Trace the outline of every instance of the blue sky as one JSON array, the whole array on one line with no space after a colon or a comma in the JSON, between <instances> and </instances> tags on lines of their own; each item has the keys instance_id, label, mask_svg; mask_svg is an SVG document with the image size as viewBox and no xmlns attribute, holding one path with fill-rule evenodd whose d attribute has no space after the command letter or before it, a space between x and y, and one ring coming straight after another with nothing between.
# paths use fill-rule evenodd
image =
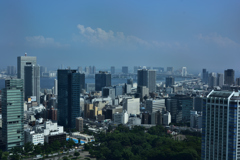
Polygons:
<instances>
[{"instance_id":1,"label":"blue sky","mask_svg":"<svg viewBox=\"0 0 240 160\"><path fill-rule=\"evenodd\" d=\"M199 71L204 67L211 71L222 71L228 68L232 68L239 72L240 46L240 0L196 1L185 0L171 1L123 1L102 0L78 1L33 1L17 0L15 1L0 1L0 67L4 67L8 65L16 65L17 56L24 55L25 51L30 56L37 56L37 60L39 64L51 68L56 68L62 64L75 68L78 66L85 66L94 65L98 68L109 68L113 65L119 68L126 65L132 67L136 65L144 66L161 67L172 66L177 69L181 67L186 66L188 70Z\"/></svg>"}]
</instances>

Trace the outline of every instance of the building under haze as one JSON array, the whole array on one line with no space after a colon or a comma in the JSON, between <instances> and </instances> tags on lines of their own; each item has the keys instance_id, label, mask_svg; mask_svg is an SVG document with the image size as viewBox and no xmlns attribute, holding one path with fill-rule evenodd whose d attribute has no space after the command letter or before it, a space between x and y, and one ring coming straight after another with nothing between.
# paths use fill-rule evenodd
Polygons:
<instances>
[{"instance_id":1,"label":"building under haze","mask_svg":"<svg viewBox=\"0 0 240 160\"><path fill-rule=\"evenodd\" d=\"M29 98L32 96L36 96L36 100L40 105L40 67L37 65L26 65L24 69L25 69L24 76L24 93L25 101L28 101L28 97Z\"/></svg>"},{"instance_id":2,"label":"building under haze","mask_svg":"<svg viewBox=\"0 0 240 160\"><path fill-rule=\"evenodd\" d=\"M183 77L187 76L187 68L186 67L182 67L182 75Z\"/></svg>"},{"instance_id":3,"label":"building under haze","mask_svg":"<svg viewBox=\"0 0 240 160\"><path fill-rule=\"evenodd\" d=\"M128 66L123 66L122 69L122 73L127 74L128 74Z\"/></svg>"},{"instance_id":4,"label":"building under haze","mask_svg":"<svg viewBox=\"0 0 240 160\"><path fill-rule=\"evenodd\" d=\"M81 75L76 71L78 70L72 70L68 69L64 70L60 69L62 70L58 70L58 124L63 126L66 128L75 128L76 124L76 118L80 116L80 79Z\"/></svg>"},{"instance_id":5,"label":"building under haze","mask_svg":"<svg viewBox=\"0 0 240 160\"><path fill-rule=\"evenodd\" d=\"M170 76L166 77L166 83L165 81L166 87L170 87L175 84L175 81L174 77Z\"/></svg>"},{"instance_id":6,"label":"building under haze","mask_svg":"<svg viewBox=\"0 0 240 160\"><path fill-rule=\"evenodd\" d=\"M233 85L235 84L234 81L235 76L234 78L235 74L235 73L233 69L228 69L224 71L224 84Z\"/></svg>"},{"instance_id":7,"label":"building under haze","mask_svg":"<svg viewBox=\"0 0 240 160\"><path fill-rule=\"evenodd\" d=\"M202 82L206 84L208 84L208 71L205 69L203 69L202 72Z\"/></svg>"},{"instance_id":8,"label":"building under haze","mask_svg":"<svg viewBox=\"0 0 240 160\"><path fill-rule=\"evenodd\" d=\"M12 150L10 149L14 147L23 146L24 144L24 129L23 131L24 126L23 122L24 118L23 103L24 103L23 98L23 80L21 79L8 79L10 80L5 80L5 87L2 91L2 134L3 140L7 150Z\"/></svg>"},{"instance_id":9,"label":"building under haze","mask_svg":"<svg viewBox=\"0 0 240 160\"><path fill-rule=\"evenodd\" d=\"M10 75L15 75L16 73L16 67L14 66L7 66L7 74Z\"/></svg>"},{"instance_id":10,"label":"building under haze","mask_svg":"<svg viewBox=\"0 0 240 160\"><path fill-rule=\"evenodd\" d=\"M137 83L138 81L138 86L146 86L149 90L149 92L155 92L156 90L156 71L154 70L143 69L139 69L138 72L138 78Z\"/></svg>"},{"instance_id":11,"label":"building under haze","mask_svg":"<svg viewBox=\"0 0 240 160\"><path fill-rule=\"evenodd\" d=\"M111 74L107 73L109 72L99 71L99 73L95 74L95 90L98 91L102 91L102 88L105 87L110 87L111 85Z\"/></svg>"},{"instance_id":12,"label":"building under haze","mask_svg":"<svg viewBox=\"0 0 240 160\"><path fill-rule=\"evenodd\" d=\"M115 67L113 66L111 66L111 74L115 74Z\"/></svg>"}]
</instances>

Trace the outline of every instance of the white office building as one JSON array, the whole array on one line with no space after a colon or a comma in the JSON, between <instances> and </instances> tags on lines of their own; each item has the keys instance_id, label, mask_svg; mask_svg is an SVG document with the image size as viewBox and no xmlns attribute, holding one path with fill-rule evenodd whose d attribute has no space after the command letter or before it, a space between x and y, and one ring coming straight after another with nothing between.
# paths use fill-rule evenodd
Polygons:
<instances>
[{"instance_id":1,"label":"white office building","mask_svg":"<svg viewBox=\"0 0 240 160\"><path fill-rule=\"evenodd\" d=\"M117 124L126 124L128 121L128 116L129 118L127 111L125 110L121 113L117 112L113 115L114 119L114 123Z\"/></svg>"},{"instance_id":2,"label":"white office building","mask_svg":"<svg viewBox=\"0 0 240 160\"><path fill-rule=\"evenodd\" d=\"M135 98L131 99L127 98L123 100L123 109L127 111L128 114L132 114L137 115L135 114L140 114L140 100L139 98Z\"/></svg>"},{"instance_id":3,"label":"white office building","mask_svg":"<svg viewBox=\"0 0 240 160\"><path fill-rule=\"evenodd\" d=\"M148 99L146 102L146 110L147 110L151 113L158 111L160 111L162 114L163 109L164 111L166 110L165 103L165 99L157 99L159 100Z\"/></svg>"},{"instance_id":4,"label":"white office building","mask_svg":"<svg viewBox=\"0 0 240 160\"><path fill-rule=\"evenodd\" d=\"M171 116L170 112L166 112L163 116L163 125L169 125L171 122Z\"/></svg>"}]
</instances>

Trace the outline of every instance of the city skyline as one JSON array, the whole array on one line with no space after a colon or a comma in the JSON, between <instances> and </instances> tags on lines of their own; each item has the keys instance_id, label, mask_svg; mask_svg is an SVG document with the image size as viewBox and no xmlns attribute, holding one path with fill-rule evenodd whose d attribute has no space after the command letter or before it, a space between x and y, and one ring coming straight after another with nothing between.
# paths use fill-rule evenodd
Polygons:
<instances>
[{"instance_id":1,"label":"city skyline","mask_svg":"<svg viewBox=\"0 0 240 160\"><path fill-rule=\"evenodd\" d=\"M239 13L240 1L196 2L179 1L169 2L148 2L140 1L137 3L124 1L118 2L103 1L94 3L74 1L70 3L58 2L47 2L15 1L15 3L7 2L0 2L0 18L3 22L0 31L1 57L5 57L1 63L0 67L4 67L8 65L14 65L16 62L15 57L19 56L23 56L25 52L30 56L37 56L39 64L51 68L56 68L62 64L76 68L79 66L85 66L94 65L100 68L109 68L114 65L119 68L122 66L128 66L131 68L138 65L162 67L172 66L175 68L187 67L189 72L198 71L199 73L203 67L218 72L232 67L238 73L237 59L240 48L240 42L238 29L240 26ZM121 57L123 60L116 60Z\"/></svg>"}]
</instances>

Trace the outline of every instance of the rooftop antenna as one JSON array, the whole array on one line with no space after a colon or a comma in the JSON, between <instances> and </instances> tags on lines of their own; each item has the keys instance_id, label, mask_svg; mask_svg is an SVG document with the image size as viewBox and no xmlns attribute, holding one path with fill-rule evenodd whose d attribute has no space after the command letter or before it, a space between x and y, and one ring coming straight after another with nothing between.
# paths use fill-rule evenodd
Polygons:
<instances>
[{"instance_id":1,"label":"rooftop antenna","mask_svg":"<svg viewBox=\"0 0 240 160\"><path fill-rule=\"evenodd\" d=\"M25 51L25 56L27 56L27 53Z\"/></svg>"}]
</instances>

